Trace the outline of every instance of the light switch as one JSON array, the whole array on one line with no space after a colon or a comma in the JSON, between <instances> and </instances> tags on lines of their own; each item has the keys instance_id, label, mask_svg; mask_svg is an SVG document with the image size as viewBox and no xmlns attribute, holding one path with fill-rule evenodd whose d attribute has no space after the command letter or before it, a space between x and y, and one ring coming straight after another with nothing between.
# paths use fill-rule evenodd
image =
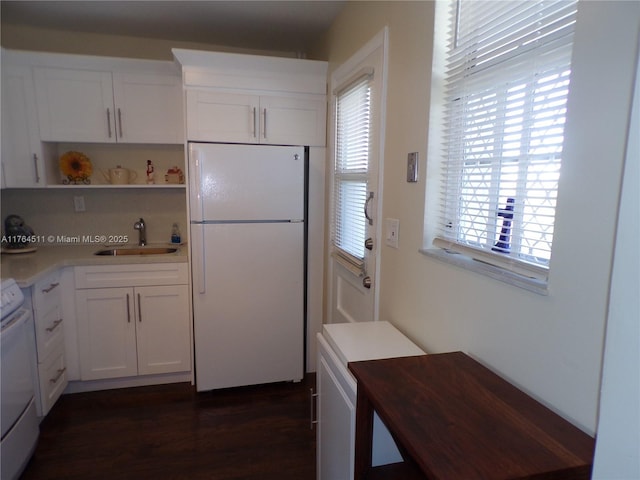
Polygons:
<instances>
[{"instance_id":1,"label":"light switch","mask_svg":"<svg viewBox=\"0 0 640 480\"><path fill-rule=\"evenodd\" d=\"M386 245L394 248L398 248L399 221L399 219L387 218L385 220L386 228L385 241Z\"/></svg>"}]
</instances>

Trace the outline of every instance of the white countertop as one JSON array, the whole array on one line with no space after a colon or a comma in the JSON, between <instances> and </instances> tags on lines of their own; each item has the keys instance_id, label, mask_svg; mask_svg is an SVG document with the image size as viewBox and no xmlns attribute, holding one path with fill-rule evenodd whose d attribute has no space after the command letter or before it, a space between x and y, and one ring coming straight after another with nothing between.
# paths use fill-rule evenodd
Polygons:
<instances>
[{"instance_id":1,"label":"white countertop","mask_svg":"<svg viewBox=\"0 0 640 480\"><path fill-rule=\"evenodd\" d=\"M45 276L59 268L67 266L138 264L171 263L186 263L188 259L188 250L187 245L180 245L178 251L172 254L150 255L102 256L93 255L96 251L107 247L100 245L58 245L54 246L39 246L35 252L18 254L10 253L3 253L0 257L0 275L1 279L14 278L21 288L27 288ZM162 244L149 244L148 247L159 246L177 246L167 243Z\"/></svg>"},{"instance_id":2,"label":"white countertop","mask_svg":"<svg viewBox=\"0 0 640 480\"><path fill-rule=\"evenodd\" d=\"M348 362L409 356L425 355L423 351L397 329L387 321L378 321L376 322L366 322L331 324L324 324L323 329L323 335L346 367Z\"/></svg>"}]
</instances>

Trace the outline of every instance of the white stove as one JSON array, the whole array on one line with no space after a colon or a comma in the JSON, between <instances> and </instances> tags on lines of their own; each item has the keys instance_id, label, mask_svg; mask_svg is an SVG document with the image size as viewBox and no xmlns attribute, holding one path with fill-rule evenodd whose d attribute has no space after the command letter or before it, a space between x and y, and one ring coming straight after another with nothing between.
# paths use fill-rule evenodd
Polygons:
<instances>
[{"instance_id":1,"label":"white stove","mask_svg":"<svg viewBox=\"0 0 640 480\"><path fill-rule=\"evenodd\" d=\"M0 336L1 371L0 412L1 441L0 446L0 478L7 480L17 479L26 466L35 449L39 434L39 424L35 408L33 368L34 355L33 334L33 320L30 310L23 308L24 297L20 289L13 279L7 279L0 284L0 319L1 323Z\"/></svg>"}]
</instances>

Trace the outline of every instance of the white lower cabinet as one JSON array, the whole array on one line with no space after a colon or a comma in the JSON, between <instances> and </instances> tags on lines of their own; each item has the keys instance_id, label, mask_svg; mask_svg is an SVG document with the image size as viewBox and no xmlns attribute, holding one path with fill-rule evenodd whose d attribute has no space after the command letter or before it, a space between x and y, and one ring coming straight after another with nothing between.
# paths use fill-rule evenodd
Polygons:
<instances>
[{"instance_id":1,"label":"white lower cabinet","mask_svg":"<svg viewBox=\"0 0 640 480\"><path fill-rule=\"evenodd\" d=\"M317 334L318 348L318 362L316 378L317 398L317 480L352 480L354 473L355 424L357 389L357 384L347 367L348 362L355 361L418 355L425 353L387 322L364 322L356 323L324 325L322 334ZM372 462L374 466L400 462L402 458L389 432L376 414L374 418L374 429L372 455Z\"/></svg>"},{"instance_id":2,"label":"white lower cabinet","mask_svg":"<svg viewBox=\"0 0 640 480\"><path fill-rule=\"evenodd\" d=\"M36 355L37 363L36 368L38 381L35 386L36 392L36 409L39 416L45 416L60 396L68 383L65 355L64 338L65 323L61 299L62 283L60 277L60 273L56 271L37 282L31 287L23 292L28 305L32 308L34 320Z\"/></svg>"},{"instance_id":3,"label":"white lower cabinet","mask_svg":"<svg viewBox=\"0 0 640 480\"><path fill-rule=\"evenodd\" d=\"M184 276L184 284L142 285L156 278L157 283L167 283L173 281L167 271L162 272L144 271L148 267L120 271L121 267L76 267L76 303L80 373L82 381L190 371L191 367L188 288L186 284L186 265L179 265L181 271L184 267L184 274L177 272L180 277ZM116 277L120 283L129 286L98 288L82 288L87 286L100 287L101 283L113 286Z\"/></svg>"}]
</instances>

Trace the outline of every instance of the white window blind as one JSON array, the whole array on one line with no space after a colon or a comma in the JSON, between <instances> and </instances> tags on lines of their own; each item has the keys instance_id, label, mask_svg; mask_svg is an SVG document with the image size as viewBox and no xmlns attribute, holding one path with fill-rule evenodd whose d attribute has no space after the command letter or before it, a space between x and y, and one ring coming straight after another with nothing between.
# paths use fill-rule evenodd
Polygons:
<instances>
[{"instance_id":1,"label":"white window blind","mask_svg":"<svg viewBox=\"0 0 640 480\"><path fill-rule=\"evenodd\" d=\"M571 54L577 1L494 1L460 0L452 3L450 35L446 66L443 150L444 154L441 204L436 246L451 249L526 275L541 278L546 277L551 254L557 191L561 165L567 97L569 88Z\"/></svg>"},{"instance_id":2,"label":"white window blind","mask_svg":"<svg viewBox=\"0 0 640 480\"><path fill-rule=\"evenodd\" d=\"M336 93L336 127L334 181L334 210L333 235L334 251L342 262L355 273L359 274L363 271L364 257L364 244L366 229L366 221L364 211L367 193L367 179L369 167L371 115L371 74L364 74L355 79Z\"/></svg>"}]
</instances>

